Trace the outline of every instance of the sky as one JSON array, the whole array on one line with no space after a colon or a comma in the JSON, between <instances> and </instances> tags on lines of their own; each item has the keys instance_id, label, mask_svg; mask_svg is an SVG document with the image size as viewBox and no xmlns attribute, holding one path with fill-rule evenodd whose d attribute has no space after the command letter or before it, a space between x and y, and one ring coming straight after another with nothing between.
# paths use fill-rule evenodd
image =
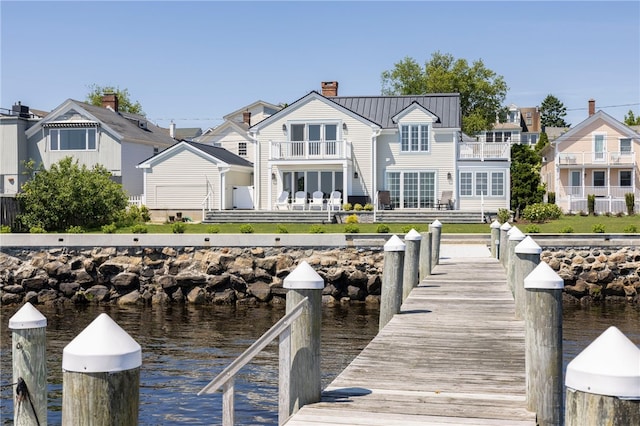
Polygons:
<instances>
[{"instance_id":1,"label":"sky","mask_svg":"<svg viewBox=\"0 0 640 426\"><path fill-rule=\"evenodd\" d=\"M180 127L198 127L205 130L223 123L223 116L260 100L274 104L291 103L314 90L321 91L321 81L339 81L339 96L380 95L382 87L381 74L408 56L423 65L435 52L448 53L457 59L482 60L485 66L504 78L509 88L504 104L522 107L539 106L547 95L554 94L567 108L566 122L576 125L587 117L588 99L595 99L597 108L622 121L629 110L640 116L640 2L636 1L470 1L339 1L257 1L115 1L105 2L83 1L0 1L0 108L9 108L18 101L34 109L51 111L69 98L84 101L92 85L113 86L128 90L131 100L139 102L150 121L167 128L172 120Z\"/></svg>"}]
</instances>

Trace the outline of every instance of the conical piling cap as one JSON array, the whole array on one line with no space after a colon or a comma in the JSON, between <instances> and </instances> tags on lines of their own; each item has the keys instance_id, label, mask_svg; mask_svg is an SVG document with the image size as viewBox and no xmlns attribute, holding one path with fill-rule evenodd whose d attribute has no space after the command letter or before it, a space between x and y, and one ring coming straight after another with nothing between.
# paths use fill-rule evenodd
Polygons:
<instances>
[{"instance_id":1,"label":"conical piling cap","mask_svg":"<svg viewBox=\"0 0 640 426\"><path fill-rule=\"evenodd\" d=\"M640 349L619 330L612 325L596 339L567 365L565 384L568 388L593 394L610 396L631 399L640 399Z\"/></svg>"},{"instance_id":2,"label":"conical piling cap","mask_svg":"<svg viewBox=\"0 0 640 426\"><path fill-rule=\"evenodd\" d=\"M499 229L501 226L500 222L498 220L494 220L490 225L490 228L493 229Z\"/></svg>"},{"instance_id":3,"label":"conical piling cap","mask_svg":"<svg viewBox=\"0 0 640 426\"><path fill-rule=\"evenodd\" d=\"M42 328L47 326L47 320L30 302L26 302L9 320L9 329L15 330L18 329L27 329Z\"/></svg>"},{"instance_id":4,"label":"conical piling cap","mask_svg":"<svg viewBox=\"0 0 640 426\"><path fill-rule=\"evenodd\" d=\"M422 238L421 234L414 229L412 228L405 236L405 240L412 241L420 241Z\"/></svg>"},{"instance_id":5,"label":"conical piling cap","mask_svg":"<svg viewBox=\"0 0 640 426\"><path fill-rule=\"evenodd\" d=\"M398 236L394 234L385 244L383 248L385 252L394 251L405 251L406 249L406 245Z\"/></svg>"},{"instance_id":6,"label":"conical piling cap","mask_svg":"<svg viewBox=\"0 0 640 426\"><path fill-rule=\"evenodd\" d=\"M288 289L311 290L324 288L324 281L320 275L305 261L302 261L283 281L283 287Z\"/></svg>"}]
</instances>

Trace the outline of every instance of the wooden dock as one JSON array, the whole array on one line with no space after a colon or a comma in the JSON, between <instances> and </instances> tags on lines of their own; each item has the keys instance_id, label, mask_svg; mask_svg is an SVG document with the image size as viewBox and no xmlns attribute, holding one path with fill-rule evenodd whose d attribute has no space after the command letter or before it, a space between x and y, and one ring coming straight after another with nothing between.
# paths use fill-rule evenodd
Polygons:
<instances>
[{"instance_id":1,"label":"wooden dock","mask_svg":"<svg viewBox=\"0 0 640 426\"><path fill-rule=\"evenodd\" d=\"M488 257L461 257L470 254L474 256L483 251L461 249L450 249L451 257L442 252L440 264L411 293L402 306L402 311L390 321L351 364L323 391L321 402L305 406L287 421L286 426L311 425L449 425L535 425L535 414L526 410L524 322L515 320L515 304L507 285L505 272L498 260Z\"/></svg>"}]
</instances>

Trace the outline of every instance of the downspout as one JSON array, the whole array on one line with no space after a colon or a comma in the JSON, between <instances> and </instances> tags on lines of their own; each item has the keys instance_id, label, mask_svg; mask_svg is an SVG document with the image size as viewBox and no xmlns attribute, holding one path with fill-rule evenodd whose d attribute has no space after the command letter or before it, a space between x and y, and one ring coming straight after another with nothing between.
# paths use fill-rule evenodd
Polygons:
<instances>
[{"instance_id":1,"label":"downspout","mask_svg":"<svg viewBox=\"0 0 640 426\"><path fill-rule=\"evenodd\" d=\"M371 158L372 182L372 202L374 206L374 224L377 219L376 215L377 211L377 206L378 202L377 197L377 173L378 169L377 164L377 138L381 133L382 129L378 127L378 129L374 131L372 138L372 154Z\"/></svg>"},{"instance_id":2,"label":"downspout","mask_svg":"<svg viewBox=\"0 0 640 426\"><path fill-rule=\"evenodd\" d=\"M254 188L253 195L253 200L254 210L258 210L259 190L258 181L259 174L260 154L259 145L257 140L257 136L255 132L248 132L249 138L253 141L254 147L253 178L253 184Z\"/></svg>"}]
</instances>

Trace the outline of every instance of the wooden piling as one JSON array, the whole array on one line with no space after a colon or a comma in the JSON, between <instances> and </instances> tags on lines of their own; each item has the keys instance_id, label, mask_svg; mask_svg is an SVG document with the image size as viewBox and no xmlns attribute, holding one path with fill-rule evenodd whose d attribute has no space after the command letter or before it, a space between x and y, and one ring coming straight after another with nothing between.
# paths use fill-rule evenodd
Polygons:
<instances>
[{"instance_id":1,"label":"wooden piling","mask_svg":"<svg viewBox=\"0 0 640 426\"><path fill-rule=\"evenodd\" d=\"M12 332L13 383L21 383L13 393L14 399L14 426L39 425L43 426L47 424L47 383L46 352L46 332L47 320L31 303L27 302L9 320L9 328ZM24 381L25 389L20 381Z\"/></svg>"},{"instance_id":2,"label":"wooden piling","mask_svg":"<svg viewBox=\"0 0 640 426\"><path fill-rule=\"evenodd\" d=\"M491 234L491 256L496 259L500 257L498 252L499 248L500 230L501 225L499 221L495 220L490 224Z\"/></svg>"},{"instance_id":3,"label":"wooden piling","mask_svg":"<svg viewBox=\"0 0 640 426\"><path fill-rule=\"evenodd\" d=\"M320 348L322 311L322 291L324 287L324 280L319 275L306 261L302 261L283 281L283 287L288 289L286 297L286 312L288 313L300 302L306 297L310 300L301 315L291 326L291 363L289 375L290 387L289 415L295 414L302 406L320 401L321 393Z\"/></svg>"},{"instance_id":4,"label":"wooden piling","mask_svg":"<svg viewBox=\"0 0 640 426\"><path fill-rule=\"evenodd\" d=\"M516 309L516 319L524 319L526 310L525 297L524 280L537 266L540 262L540 254L542 250L540 246L528 235L515 247L513 257L514 269L511 286L513 286L514 297Z\"/></svg>"},{"instance_id":5,"label":"wooden piling","mask_svg":"<svg viewBox=\"0 0 640 426\"><path fill-rule=\"evenodd\" d=\"M421 234L422 237L420 246L420 250L419 275L419 281L421 281L431 274L432 267L431 266L431 256L432 240L432 236L431 232L426 232Z\"/></svg>"},{"instance_id":6,"label":"wooden piling","mask_svg":"<svg viewBox=\"0 0 640 426\"><path fill-rule=\"evenodd\" d=\"M406 299L414 287L418 284L419 280L418 274L420 251L421 235L415 229L411 229L405 236L405 257L403 275L403 282L402 286L403 290L402 302Z\"/></svg>"},{"instance_id":7,"label":"wooden piling","mask_svg":"<svg viewBox=\"0 0 640 426\"><path fill-rule=\"evenodd\" d=\"M516 259L515 258L515 248L526 236L521 232L517 226L513 226L507 233L507 244L506 249L508 253L506 257L505 271L507 276L507 282L515 299L514 279Z\"/></svg>"},{"instance_id":8,"label":"wooden piling","mask_svg":"<svg viewBox=\"0 0 640 426\"><path fill-rule=\"evenodd\" d=\"M432 270L439 262L439 258L441 241L442 223L437 219L428 226L432 234L432 259L431 264Z\"/></svg>"},{"instance_id":9,"label":"wooden piling","mask_svg":"<svg viewBox=\"0 0 640 426\"><path fill-rule=\"evenodd\" d=\"M589 424L600 425L640 425L640 349L618 329L612 326L604 332L568 364L566 374L566 399L565 426L580 426Z\"/></svg>"},{"instance_id":10,"label":"wooden piling","mask_svg":"<svg viewBox=\"0 0 640 426\"><path fill-rule=\"evenodd\" d=\"M562 291L564 287L564 281L547 263L542 262L523 280L526 293L525 326L525 358L527 389L527 409L536 413L538 425L543 426L560 425L562 421L563 405L562 360Z\"/></svg>"},{"instance_id":11,"label":"wooden piling","mask_svg":"<svg viewBox=\"0 0 640 426\"><path fill-rule=\"evenodd\" d=\"M379 321L379 330L382 330L395 314L400 312L402 301L402 290L404 261L404 257L406 245L394 234L384 246L384 254L383 271L381 295Z\"/></svg>"},{"instance_id":12,"label":"wooden piling","mask_svg":"<svg viewBox=\"0 0 640 426\"><path fill-rule=\"evenodd\" d=\"M500 262L505 269L506 267L506 262L508 254L507 246L508 240L507 233L512 227L507 221L501 225L500 230L500 241L499 258Z\"/></svg>"},{"instance_id":13,"label":"wooden piling","mask_svg":"<svg viewBox=\"0 0 640 426\"><path fill-rule=\"evenodd\" d=\"M102 313L64 348L62 364L63 372L62 426L134 426L138 424L140 371L141 361L141 347L107 315Z\"/></svg>"}]
</instances>

